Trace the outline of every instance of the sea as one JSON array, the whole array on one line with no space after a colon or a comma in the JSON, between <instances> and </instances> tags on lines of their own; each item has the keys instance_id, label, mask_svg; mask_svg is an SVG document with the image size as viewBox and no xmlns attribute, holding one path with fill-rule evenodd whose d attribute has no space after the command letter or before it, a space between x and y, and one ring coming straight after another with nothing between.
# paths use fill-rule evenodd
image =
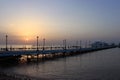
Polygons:
<instances>
[{"instance_id":1,"label":"sea","mask_svg":"<svg viewBox=\"0 0 120 80\"><path fill-rule=\"evenodd\" d=\"M50 60L42 61L20 63L7 63L7 65L0 64L0 70L7 73L11 74L15 74L24 75L37 78L39 79L40 78L51 80L120 80L120 48L114 48L110 49L93 52L87 53L71 56L59 58L54 59Z\"/></svg>"}]
</instances>

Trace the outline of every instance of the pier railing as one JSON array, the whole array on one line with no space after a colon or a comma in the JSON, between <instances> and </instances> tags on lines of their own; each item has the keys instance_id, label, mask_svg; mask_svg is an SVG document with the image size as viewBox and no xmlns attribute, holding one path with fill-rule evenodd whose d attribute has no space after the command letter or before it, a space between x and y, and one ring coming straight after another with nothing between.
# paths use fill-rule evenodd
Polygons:
<instances>
[{"instance_id":1,"label":"pier railing","mask_svg":"<svg viewBox=\"0 0 120 80\"><path fill-rule=\"evenodd\" d=\"M33 55L42 54L46 54L59 53L73 53L77 52L81 53L86 52L95 51L105 49L116 47L117 46L104 46L106 47L96 48L91 48L93 47L89 48L71 48L63 49L63 47L61 47L57 48L57 47L54 49L47 49L41 50L43 49L36 50L36 48L34 49L19 49L13 50L3 51L5 50L1 51L0 52L0 57L10 56L14 56L27 55Z\"/></svg>"}]
</instances>

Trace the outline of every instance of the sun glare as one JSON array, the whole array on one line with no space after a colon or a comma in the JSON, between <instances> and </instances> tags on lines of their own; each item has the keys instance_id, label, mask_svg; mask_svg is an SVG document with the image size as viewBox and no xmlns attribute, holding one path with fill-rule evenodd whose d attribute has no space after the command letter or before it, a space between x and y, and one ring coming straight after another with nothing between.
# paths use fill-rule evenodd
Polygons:
<instances>
[{"instance_id":1,"label":"sun glare","mask_svg":"<svg viewBox=\"0 0 120 80\"><path fill-rule=\"evenodd\" d=\"M12 32L13 30L15 34L23 36L32 36L37 34L38 31L39 33L39 29L38 29L40 25L39 26L39 22L35 17L35 19L31 17L28 18L24 17L19 17L18 19L14 21L14 20L9 23L10 29L12 28L13 29Z\"/></svg>"},{"instance_id":2,"label":"sun glare","mask_svg":"<svg viewBox=\"0 0 120 80\"><path fill-rule=\"evenodd\" d=\"M24 39L27 41L29 41L29 38Z\"/></svg>"},{"instance_id":3,"label":"sun glare","mask_svg":"<svg viewBox=\"0 0 120 80\"><path fill-rule=\"evenodd\" d=\"M19 36L23 36L20 38L24 41L28 41L29 40L29 41L34 40L36 36L47 37L47 38L51 38L51 35L52 37L54 33L53 32L54 28L53 30L53 26L52 28L48 28L51 27L50 23L43 19L43 21L41 17L41 19L36 18L35 16L35 18L28 16L30 17L24 17L26 16L22 17L16 18L18 19L10 22L9 23L10 28L9 26L9 28L13 30L9 30L13 32L11 33L18 35ZM26 39L26 35L27 37L28 39Z\"/></svg>"}]
</instances>

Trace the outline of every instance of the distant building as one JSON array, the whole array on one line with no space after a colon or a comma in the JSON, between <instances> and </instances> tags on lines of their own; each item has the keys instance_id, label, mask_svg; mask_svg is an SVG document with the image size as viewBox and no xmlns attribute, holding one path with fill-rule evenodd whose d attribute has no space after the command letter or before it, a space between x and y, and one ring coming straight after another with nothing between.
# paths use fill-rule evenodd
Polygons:
<instances>
[{"instance_id":1,"label":"distant building","mask_svg":"<svg viewBox=\"0 0 120 80\"><path fill-rule=\"evenodd\" d=\"M100 48L108 46L108 43L103 42L99 41L93 43L90 45L94 48Z\"/></svg>"}]
</instances>

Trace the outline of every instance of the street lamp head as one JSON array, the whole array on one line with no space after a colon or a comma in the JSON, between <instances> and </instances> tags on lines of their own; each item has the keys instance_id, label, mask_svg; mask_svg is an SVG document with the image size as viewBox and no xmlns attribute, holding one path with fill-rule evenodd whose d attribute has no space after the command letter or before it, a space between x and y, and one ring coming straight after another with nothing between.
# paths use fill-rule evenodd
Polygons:
<instances>
[{"instance_id":1,"label":"street lamp head","mask_svg":"<svg viewBox=\"0 0 120 80\"><path fill-rule=\"evenodd\" d=\"M8 35L5 36L8 37Z\"/></svg>"},{"instance_id":2,"label":"street lamp head","mask_svg":"<svg viewBox=\"0 0 120 80\"><path fill-rule=\"evenodd\" d=\"M39 36L36 37L39 38Z\"/></svg>"}]
</instances>

